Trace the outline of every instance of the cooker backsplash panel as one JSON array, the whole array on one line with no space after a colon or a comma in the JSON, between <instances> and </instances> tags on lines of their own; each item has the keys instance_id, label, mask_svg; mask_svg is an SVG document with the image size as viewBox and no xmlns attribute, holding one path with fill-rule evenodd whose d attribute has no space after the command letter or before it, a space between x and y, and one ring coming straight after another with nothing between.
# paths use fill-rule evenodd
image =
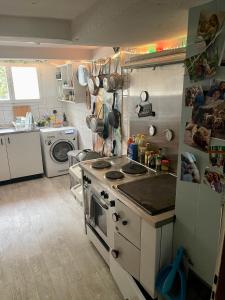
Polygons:
<instances>
[{"instance_id":1,"label":"cooker backsplash panel","mask_svg":"<svg viewBox=\"0 0 225 300\"><path fill-rule=\"evenodd\" d=\"M150 142L158 147L164 148L168 157L171 161L171 166L176 171L178 150L178 136L180 123L181 113L183 85L183 78L184 68L182 64L168 66L158 67L156 69L150 68L137 69L129 71L130 83L130 87L127 92L127 97L125 91L123 107L124 112L123 119L125 123L123 132L124 148L127 140L130 135L135 135L138 133L146 134L150 138ZM155 117L147 117L139 118L136 113L135 110L136 105L140 102L140 94L142 90L148 91L153 110L156 114ZM171 142L167 142L165 136L165 129L172 129L174 133L174 138ZM149 125L154 125L157 130L156 135L152 137L149 136Z\"/></svg>"}]
</instances>

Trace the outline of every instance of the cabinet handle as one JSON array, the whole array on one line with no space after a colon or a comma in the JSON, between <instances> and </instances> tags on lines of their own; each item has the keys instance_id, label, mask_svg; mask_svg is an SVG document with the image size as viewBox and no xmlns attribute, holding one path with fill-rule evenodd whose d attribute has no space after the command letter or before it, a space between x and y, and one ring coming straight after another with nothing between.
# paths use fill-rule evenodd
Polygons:
<instances>
[{"instance_id":1,"label":"cabinet handle","mask_svg":"<svg viewBox=\"0 0 225 300\"><path fill-rule=\"evenodd\" d=\"M3 139L1 137L1 144L3 147Z\"/></svg>"},{"instance_id":2,"label":"cabinet handle","mask_svg":"<svg viewBox=\"0 0 225 300\"><path fill-rule=\"evenodd\" d=\"M8 144L10 144L10 138L8 136Z\"/></svg>"},{"instance_id":3,"label":"cabinet handle","mask_svg":"<svg viewBox=\"0 0 225 300\"><path fill-rule=\"evenodd\" d=\"M111 254L114 258L114 259L118 258L119 254L119 251L114 249L112 251L111 249Z\"/></svg>"}]
</instances>

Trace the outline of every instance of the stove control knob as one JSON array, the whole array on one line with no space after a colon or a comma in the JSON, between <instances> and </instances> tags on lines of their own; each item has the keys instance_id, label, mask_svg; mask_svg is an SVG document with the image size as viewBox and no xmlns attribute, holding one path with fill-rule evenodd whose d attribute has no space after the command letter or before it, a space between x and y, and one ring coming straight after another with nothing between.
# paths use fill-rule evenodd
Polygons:
<instances>
[{"instance_id":1,"label":"stove control knob","mask_svg":"<svg viewBox=\"0 0 225 300\"><path fill-rule=\"evenodd\" d=\"M86 182L87 180L87 176L84 175L83 177L83 181Z\"/></svg>"},{"instance_id":2,"label":"stove control knob","mask_svg":"<svg viewBox=\"0 0 225 300\"><path fill-rule=\"evenodd\" d=\"M108 199L109 197L108 193L105 192L104 197L104 199Z\"/></svg>"},{"instance_id":3,"label":"stove control knob","mask_svg":"<svg viewBox=\"0 0 225 300\"><path fill-rule=\"evenodd\" d=\"M118 213L113 213L112 216L112 218L114 222L118 222L120 217Z\"/></svg>"},{"instance_id":4,"label":"stove control knob","mask_svg":"<svg viewBox=\"0 0 225 300\"><path fill-rule=\"evenodd\" d=\"M111 200L110 203L110 207L115 207L115 200Z\"/></svg>"},{"instance_id":5,"label":"stove control knob","mask_svg":"<svg viewBox=\"0 0 225 300\"><path fill-rule=\"evenodd\" d=\"M105 196L105 191L101 191L100 195L103 196Z\"/></svg>"},{"instance_id":6,"label":"stove control knob","mask_svg":"<svg viewBox=\"0 0 225 300\"><path fill-rule=\"evenodd\" d=\"M119 251L114 249L110 251L112 252L111 253L114 259L118 258L119 254Z\"/></svg>"},{"instance_id":7,"label":"stove control knob","mask_svg":"<svg viewBox=\"0 0 225 300\"><path fill-rule=\"evenodd\" d=\"M122 221L122 225L126 226L128 223L128 221L124 220Z\"/></svg>"},{"instance_id":8,"label":"stove control knob","mask_svg":"<svg viewBox=\"0 0 225 300\"><path fill-rule=\"evenodd\" d=\"M89 184L93 183L92 182L91 179L87 178L88 185Z\"/></svg>"}]
</instances>

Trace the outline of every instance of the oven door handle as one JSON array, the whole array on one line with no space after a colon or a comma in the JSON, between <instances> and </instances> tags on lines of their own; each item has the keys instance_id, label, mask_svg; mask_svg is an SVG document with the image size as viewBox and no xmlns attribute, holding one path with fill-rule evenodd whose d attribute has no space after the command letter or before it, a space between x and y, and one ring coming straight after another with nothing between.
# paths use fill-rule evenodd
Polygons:
<instances>
[{"instance_id":1,"label":"oven door handle","mask_svg":"<svg viewBox=\"0 0 225 300\"><path fill-rule=\"evenodd\" d=\"M103 209L108 210L108 208L107 204L102 201L96 197L94 197L94 199Z\"/></svg>"}]
</instances>

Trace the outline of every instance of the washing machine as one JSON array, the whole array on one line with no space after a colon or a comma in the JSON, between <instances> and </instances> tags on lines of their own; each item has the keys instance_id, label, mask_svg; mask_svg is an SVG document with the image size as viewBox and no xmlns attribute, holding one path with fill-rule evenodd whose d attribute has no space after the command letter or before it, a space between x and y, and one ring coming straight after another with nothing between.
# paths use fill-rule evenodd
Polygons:
<instances>
[{"instance_id":1,"label":"washing machine","mask_svg":"<svg viewBox=\"0 0 225 300\"><path fill-rule=\"evenodd\" d=\"M72 127L62 127L60 128L45 128L40 130L41 136L41 140L42 152L44 167L45 175L48 177L52 177L67 174L69 169L69 162L67 154L70 151L74 150L78 150L77 130Z\"/></svg>"}]
</instances>

